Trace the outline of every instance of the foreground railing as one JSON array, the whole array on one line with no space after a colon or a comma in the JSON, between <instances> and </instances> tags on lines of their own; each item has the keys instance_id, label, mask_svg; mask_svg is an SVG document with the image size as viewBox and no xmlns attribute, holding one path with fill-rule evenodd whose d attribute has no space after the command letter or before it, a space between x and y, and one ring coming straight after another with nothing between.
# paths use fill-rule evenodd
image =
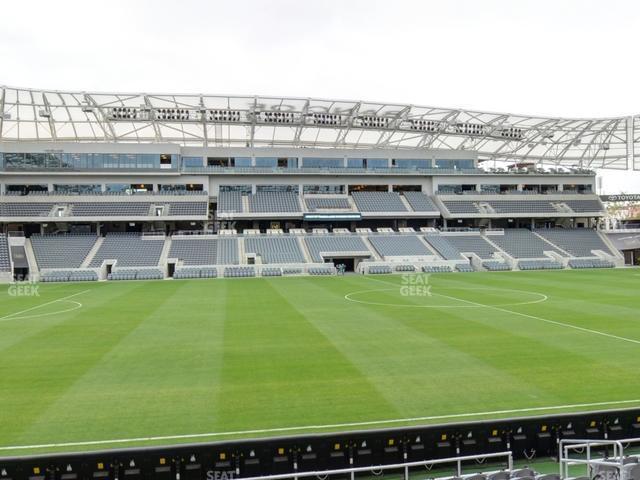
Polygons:
<instances>
[{"instance_id":1,"label":"foreground railing","mask_svg":"<svg viewBox=\"0 0 640 480\"><path fill-rule=\"evenodd\" d=\"M628 438L630 439L607 440L569 439L564 439L560 440L559 456L560 476L563 479L569 478L569 467L574 466L585 465L587 476L592 476L594 467L610 467L618 470L618 479L623 477L622 473L624 468L627 464L625 460L625 449L634 444L640 444L640 438ZM594 457L594 449L602 448L603 446L605 450L604 454ZM573 452L585 456L582 458L570 457Z\"/></svg>"},{"instance_id":2,"label":"foreground railing","mask_svg":"<svg viewBox=\"0 0 640 480\"><path fill-rule=\"evenodd\" d=\"M390 470L403 470L403 476L404 480L409 480L409 469L422 466L427 467L432 467L436 465L451 464L455 464L455 476L459 478L462 474L462 462L475 461L482 463L489 459L505 458L508 472L513 470L513 455L511 451L500 452L478 455L473 455L453 457L441 459L421 461L406 462L386 465L372 465L364 467L356 467L331 470L300 472L262 476L248 477L242 480L278 480L308 478L312 477L325 478L330 475L349 475L351 480L354 480L356 473L368 473L372 472L378 477L382 472Z\"/></svg>"}]
</instances>

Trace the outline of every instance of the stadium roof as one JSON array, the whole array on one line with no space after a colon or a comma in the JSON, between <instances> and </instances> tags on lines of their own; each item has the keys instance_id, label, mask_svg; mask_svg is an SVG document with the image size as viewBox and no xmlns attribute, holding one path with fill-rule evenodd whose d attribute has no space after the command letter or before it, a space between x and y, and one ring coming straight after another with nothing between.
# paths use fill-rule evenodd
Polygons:
<instances>
[{"instance_id":1,"label":"stadium roof","mask_svg":"<svg viewBox=\"0 0 640 480\"><path fill-rule=\"evenodd\" d=\"M0 141L159 143L176 143L187 146L217 146L363 148L418 149L460 149L478 152L479 160L499 160L597 168L627 169L640 162L640 116L591 119L553 118L385 103L286 97L182 94L106 93L72 92L0 87Z\"/></svg>"}]
</instances>

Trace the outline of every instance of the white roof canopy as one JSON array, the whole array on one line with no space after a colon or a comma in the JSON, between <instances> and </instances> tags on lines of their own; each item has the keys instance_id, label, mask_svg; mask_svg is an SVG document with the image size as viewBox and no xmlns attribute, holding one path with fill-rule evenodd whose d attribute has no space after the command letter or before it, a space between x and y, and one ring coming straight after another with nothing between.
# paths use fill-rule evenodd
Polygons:
<instances>
[{"instance_id":1,"label":"white roof canopy","mask_svg":"<svg viewBox=\"0 0 640 480\"><path fill-rule=\"evenodd\" d=\"M171 94L64 92L0 87L0 141L158 143L175 143L186 146L255 147L277 146L327 148L445 149L476 151L479 159L538 163L595 168L627 169L640 162L640 116L592 119L550 118L398 104L304 98Z\"/></svg>"}]
</instances>

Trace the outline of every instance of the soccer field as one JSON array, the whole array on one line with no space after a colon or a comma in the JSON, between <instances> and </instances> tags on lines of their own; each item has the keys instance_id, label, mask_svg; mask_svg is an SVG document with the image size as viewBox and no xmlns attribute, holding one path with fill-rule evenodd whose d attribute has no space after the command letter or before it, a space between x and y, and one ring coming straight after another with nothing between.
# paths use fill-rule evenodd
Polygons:
<instances>
[{"instance_id":1,"label":"soccer field","mask_svg":"<svg viewBox=\"0 0 640 480\"><path fill-rule=\"evenodd\" d=\"M40 284L38 296L12 296L4 287L0 295L0 456L186 442L423 424L640 406L638 371L640 363L640 274L634 269L621 270L443 274L426 277L364 276L57 284Z\"/></svg>"}]
</instances>

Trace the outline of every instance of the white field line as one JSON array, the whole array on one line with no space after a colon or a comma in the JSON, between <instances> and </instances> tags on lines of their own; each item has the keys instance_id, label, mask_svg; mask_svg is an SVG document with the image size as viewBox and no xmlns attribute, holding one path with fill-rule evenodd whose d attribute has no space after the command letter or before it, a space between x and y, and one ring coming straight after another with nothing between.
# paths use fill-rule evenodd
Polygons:
<instances>
[{"instance_id":1,"label":"white field line","mask_svg":"<svg viewBox=\"0 0 640 480\"><path fill-rule=\"evenodd\" d=\"M82 303L72 300L59 300L57 301L62 302L74 305L72 307L52 312L45 312L45 313L22 316L12 317L7 320L21 320L44 317L66 313L77 310L83 307Z\"/></svg>"},{"instance_id":2,"label":"white field line","mask_svg":"<svg viewBox=\"0 0 640 480\"><path fill-rule=\"evenodd\" d=\"M80 292L53 300L39 305L34 306L24 310L16 312L0 317L0 322L12 320L17 316L34 310L58 302L65 301L69 299L88 292L91 290L85 290ZM19 317L14 319L19 319L23 317ZM61 313L60 311L56 313Z\"/></svg>"},{"instance_id":3,"label":"white field line","mask_svg":"<svg viewBox=\"0 0 640 480\"><path fill-rule=\"evenodd\" d=\"M398 304L376 302L360 300L351 297L358 294L381 291L393 291L396 289L390 288L382 288L380 289L372 289L353 292L344 295L345 299L352 302L371 305L385 306L409 308L477 308L477 305L470 304L462 305L446 305ZM548 296L540 293L522 290L506 289L491 287L480 287L476 288L461 288L465 290L500 290L514 292L526 293L532 295L536 295L540 297L536 300L513 303L509 303L494 305L484 305L487 306L495 306L499 307L512 306L520 306L541 303L548 300ZM460 298L456 300L462 301Z\"/></svg>"},{"instance_id":4,"label":"white field line","mask_svg":"<svg viewBox=\"0 0 640 480\"><path fill-rule=\"evenodd\" d=\"M174 435L130 438L45 444L33 445L1 446L0 451L77 447L129 443L159 441L209 438L228 436L244 436L248 435L281 433L295 431L315 431L319 430L394 424L437 420L456 419L460 418L512 414L580 408L584 408L630 404L640 404L640 399L628 400L588 403L561 405L557 406L537 407L480 412L407 418L320 425L314 425L237 431Z\"/></svg>"},{"instance_id":5,"label":"white field line","mask_svg":"<svg viewBox=\"0 0 640 480\"><path fill-rule=\"evenodd\" d=\"M593 334L640 345L640 340L633 339L616 335L610 334L596 330L580 327L575 325L553 320L551 320L536 316L489 305L479 303L451 296L449 296L431 291L432 295L438 296L462 302L479 307L487 308L506 313L517 315L555 325L573 329L587 333ZM399 287L400 285L398 284L377 279L372 279L380 282Z\"/></svg>"}]
</instances>

